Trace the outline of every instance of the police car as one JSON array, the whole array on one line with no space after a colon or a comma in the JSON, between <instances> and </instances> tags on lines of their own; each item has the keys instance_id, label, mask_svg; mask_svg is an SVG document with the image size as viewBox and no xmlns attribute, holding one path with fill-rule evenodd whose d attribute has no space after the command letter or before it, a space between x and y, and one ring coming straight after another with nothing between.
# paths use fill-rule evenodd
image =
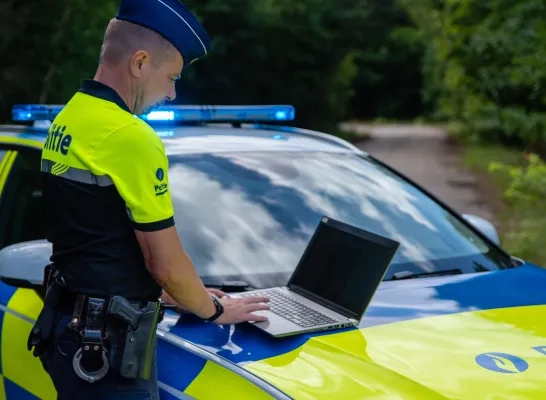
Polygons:
<instances>
[{"instance_id":1,"label":"police car","mask_svg":"<svg viewBox=\"0 0 546 400\"><path fill-rule=\"evenodd\" d=\"M345 141L330 135L282 125L295 117L293 106L164 106L142 116L162 138L169 158L169 185L176 212L176 226L185 247L206 285L231 292L285 285L323 214L398 241L402 244L358 327L273 339L248 324L222 326L204 323L194 317L168 312L158 330L158 367L162 398L231 399L442 399L543 398L546 366L546 270L507 254L500 246L494 226L479 217L459 215L410 179ZM55 390L39 362L26 348L27 336L42 304L43 267L49 262L50 246L44 239L40 182L40 155L49 123L62 106L22 105L12 109L17 125L0 127L0 333L0 394L6 399L56 399Z\"/></svg>"}]
</instances>

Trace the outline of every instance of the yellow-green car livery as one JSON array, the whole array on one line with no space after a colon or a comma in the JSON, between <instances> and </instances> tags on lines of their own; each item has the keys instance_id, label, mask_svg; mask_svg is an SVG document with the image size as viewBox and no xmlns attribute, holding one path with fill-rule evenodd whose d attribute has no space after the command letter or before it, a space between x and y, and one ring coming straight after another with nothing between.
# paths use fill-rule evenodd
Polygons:
<instances>
[{"instance_id":1,"label":"yellow-green car livery","mask_svg":"<svg viewBox=\"0 0 546 400\"><path fill-rule=\"evenodd\" d=\"M494 226L477 216L461 215L408 178L349 143L326 134L291 127L285 122L294 118L291 106L240 106L236 107L166 106L141 116L161 139L168 157L168 179L178 233L206 285L231 292L285 285L323 214L401 242L400 248L358 327L273 339L251 325L221 326L204 323L192 315L168 312L158 328L158 368L162 399L295 399L301 400L344 399L543 399L546 392L542 379L546 370L546 326L542 321L546 311L546 270L507 254L500 246ZM51 246L45 239L40 174L41 151L47 139L50 121L63 106L14 106L13 116L19 124L0 126L0 399L56 399L56 392L37 358L27 351L27 336L42 305L43 268L49 261Z\"/></svg>"}]
</instances>

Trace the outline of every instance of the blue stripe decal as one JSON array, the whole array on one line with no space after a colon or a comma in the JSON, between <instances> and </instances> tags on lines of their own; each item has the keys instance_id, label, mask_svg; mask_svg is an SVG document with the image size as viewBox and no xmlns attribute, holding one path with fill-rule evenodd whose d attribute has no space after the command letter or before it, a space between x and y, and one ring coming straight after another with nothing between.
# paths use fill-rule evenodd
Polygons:
<instances>
[{"instance_id":1,"label":"blue stripe decal","mask_svg":"<svg viewBox=\"0 0 546 400\"><path fill-rule=\"evenodd\" d=\"M182 392L188 387L204 368L206 361L202 358L181 349L163 340L159 339L157 342L158 361L158 375L162 383Z\"/></svg>"},{"instance_id":2,"label":"blue stripe decal","mask_svg":"<svg viewBox=\"0 0 546 400\"><path fill-rule=\"evenodd\" d=\"M415 281L415 285L405 287L401 284L394 290L388 290L388 286L377 292L360 326L367 327L420 318L481 310L546 304L546 270L531 264L527 264L518 268L453 277L449 277L444 279Z\"/></svg>"},{"instance_id":3,"label":"blue stripe decal","mask_svg":"<svg viewBox=\"0 0 546 400\"><path fill-rule=\"evenodd\" d=\"M463 281L443 284L435 288L436 292L434 299L456 301L460 307L467 310L471 308L486 309L513 307L528 305L537 305L546 303L546 270L536 266L529 265L516 268L488 273L478 274L469 279Z\"/></svg>"},{"instance_id":4,"label":"blue stripe decal","mask_svg":"<svg viewBox=\"0 0 546 400\"><path fill-rule=\"evenodd\" d=\"M374 299L360 325L362 328L420 318L471 311L532 305L546 304L546 269L528 264L521 267L493 272L392 282L385 282L375 295ZM348 331L352 328L284 338L274 339L247 324L236 325L230 329L211 324L204 324L195 317L187 315L180 318L177 324L171 327L170 333L188 340L232 362L241 363L261 360L290 352L300 347L308 340L314 337Z\"/></svg>"},{"instance_id":5,"label":"blue stripe decal","mask_svg":"<svg viewBox=\"0 0 546 400\"><path fill-rule=\"evenodd\" d=\"M289 352L301 346L309 339L310 335L301 335L279 339L272 339L252 326L245 324L236 325L231 328L210 324L206 324L192 315L184 315L175 326L170 329L170 333L183 338L214 353L236 363L250 361L255 361ZM311 336L318 336L329 333L322 333Z\"/></svg>"},{"instance_id":6,"label":"blue stripe decal","mask_svg":"<svg viewBox=\"0 0 546 400\"><path fill-rule=\"evenodd\" d=\"M3 377L4 384L6 396L6 400L39 400L39 398L35 396L31 393L27 391L12 381L5 377Z\"/></svg>"},{"instance_id":7,"label":"blue stripe decal","mask_svg":"<svg viewBox=\"0 0 546 400\"><path fill-rule=\"evenodd\" d=\"M17 288L8 285L0 281L0 305L8 306L7 305L8 303L11 298L17 290Z\"/></svg>"}]
</instances>

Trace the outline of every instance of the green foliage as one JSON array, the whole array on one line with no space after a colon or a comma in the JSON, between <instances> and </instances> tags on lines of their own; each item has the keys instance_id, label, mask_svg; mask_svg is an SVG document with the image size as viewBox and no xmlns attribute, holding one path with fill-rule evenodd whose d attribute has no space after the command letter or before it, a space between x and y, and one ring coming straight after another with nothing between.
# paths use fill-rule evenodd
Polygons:
<instances>
[{"instance_id":1,"label":"green foliage","mask_svg":"<svg viewBox=\"0 0 546 400\"><path fill-rule=\"evenodd\" d=\"M13 103L34 102L65 102L79 86L83 78L91 77L96 68L103 34L109 19L115 15L116 3L111 0L98 0L93 2L93 7L89 8L89 2L82 0L59 1L43 0L38 8L33 2L12 1L0 5L0 52L3 56L3 64L0 70L0 120L9 115L9 109Z\"/></svg>"},{"instance_id":2,"label":"green foliage","mask_svg":"<svg viewBox=\"0 0 546 400\"><path fill-rule=\"evenodd\" d=\"M322 0L296 2L289 0L263 1L239 0L228 4L220 0L193 1L187 3L201 18L213 41L211 54L205 59L195 64L180 83L181 102L222 103L226 104L245 103L290 103L296 105L297 125L321 129L333 129L337 122L350 117L360 117L370 112L377 113L381 107L391 112L400 112L408 103L415 104L412 94L418 96L419 82L408 80L412 88L408 90L407 84L396 89L397 96L392 96L392 71L387 69L397 57L406 64L408 60L392 49L398 38L392 38L392 45L385 45L403 13L391 0L378 4L365 0L348 0L337 2ZM419 60L416 56L413 62L415 72L419 70Z\"/></svg>"},{"instance_id":3,"label":"green foliage","mask_svg":"<svg viewBox=\"0 0 546 400\"><path fill-rule=\"evenodd\" d=\"M290 103L296 106L297 125L322 129L334 128L338 122L350 116L383 115L391 117L408 110L412 117L419 114L420 54L423 49L416 31L407 32L408 22L404 12L391 0L376 2L368 0L345 0L334 2L323 0L296 2L289 0L185 0L188 7L197 14L211 35L212 49L209 55L185 70L178 91L177 103L247 104ZM115 15L118 0L96 0L91 8L85 0L43 0L39 8L22 1L9 0L0 6L0 51L6 55L0 74L0 120L7 118L12 103L31 102L64 103L80 85L82 79L92 77L96 69L103 33L109 19Z\"/></svg>"},{"instance_id":4,"label":"green foliage","mask_svg":"<svg viewBox=\"0 0 546 400\"><path fill-rule=\"evenodd\" d=\"M505 181L503 185L504 196L508 203L508 209L503 216L505 231L503 238L503 243L506 249L515 255L527 260L546 267L546 254L544 250L544 238L546 234L546 164L537 154L529 154L527 158L527 162L523 165L513 165L498 161L494 161L489 164L489 171L497 175L502 175Z\"/></svg>"},{"instance_id":5,"label":"green foliage","mask_svg":"<svg viewBox=\"0 0 546 400\"><path fill-rule=\"evenodd\" d=\"M489 168L489 172L506 172L510 178L510 183L504 192L507 199L534 202L546 202L546 164L537 154L530 154L528 157L528 164L524 166L512 166L496 161L491 162Z\"/></svg>"},{"instance_id":6,"label":"green foliage","mask_svg":"<svg viewBox=\"0 0 546 400\"><path fill-rule=\"evenodd\" d=\"M354 82L355 95L352 100L350 107L350 117L355 119L368 120L378 117L392 119L411 119L423 113L423 106L420 94L420 88L422 84L421 65L421 60L425 47L420 33L414 26L407 14L397 4L395 0L384 0L380 1L366 1L364 7L368 13L368 17L353 32L359 32L359 36L352 34L347 36L346 43L350 43L360 50L356 60L358 74Z\"/></svg>"},{"instance_id":7,"label":"green foliage","mask_svg":"<svg viewBox=\"0 0 546 400\"><path fill-rule=\"evenodd\" d=\"M483 139L494 140L511 144L528 145L538 151L546 149L546 40L546 3L542 0L400 0L401 4L410 14L429 44L424 59L423 71L425 84L423 94L425 100L435 102L436 115L465 125L466 130Z\"/></svg>"},{"instance_id":8,"label":"green foliage","mask_svg":"<svg viewBox=\"0 0 546 400\"><path fill-rule=\"evenodd\" d=\"M496 217L502 244L507 251L530 262L546 267L546 252L544 252L544 238L546 234L546 172L545 163L535 154L527 154L502 145L480 144L471 143L465 146L463 162L474 171L489 173L492 192L500 191L500 196L505 200L501 204L495 206L497 213Z\"/></svg>"}]
</instances>

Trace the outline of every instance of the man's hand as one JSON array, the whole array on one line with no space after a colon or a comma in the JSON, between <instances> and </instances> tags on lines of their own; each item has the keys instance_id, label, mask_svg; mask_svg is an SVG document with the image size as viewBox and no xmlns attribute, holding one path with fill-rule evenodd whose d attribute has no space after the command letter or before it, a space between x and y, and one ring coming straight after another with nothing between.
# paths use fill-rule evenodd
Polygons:
<instances>
[{"instance_id":1,"label":"man's hand","mask_svg":"<svg viewBox=\"0 0 546 400\"><path fill-rule=\"evenodd\" d=\"M252 296L245 298L232 298L227 294L219 289L207 288L208 292L218 297L224 308L224 313L216 320L213 323L220 325L233 324L251 321L267 321L267 317L259 315L253 314L253 312L263 310L269 310L269 305L265 304L270 301L267 297L259 296ZM161 300L168 304L172 304L177 305L177 312L182 313L188 312L187 310L181 307L164 291L161 296Z\"/></svg>"},{"instance_id":2,"label":"man's hand","mask_svg":"<svg viewBox=\"0 0 546 400\"><path fill-rule=\"evenodd\" d=\"M270 300L266 297L260 296L251 296L244 298L236 298L224 297L219 299L224 308L224 313L213 322L218 325L234 324L243 322L254 321L267 321L267 317L251 313L262 310L269 310L269 305L265 304Z\"/></svg>"}]
</instances>

